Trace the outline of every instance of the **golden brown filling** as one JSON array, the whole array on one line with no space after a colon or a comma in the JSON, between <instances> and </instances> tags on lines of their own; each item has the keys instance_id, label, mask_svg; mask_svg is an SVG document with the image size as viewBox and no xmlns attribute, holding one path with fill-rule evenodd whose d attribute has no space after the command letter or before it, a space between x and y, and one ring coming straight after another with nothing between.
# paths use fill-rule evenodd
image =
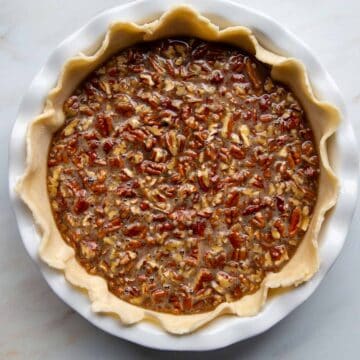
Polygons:
<instances>
[{"instance_id":1,"label":"golden brown filling","mask_svg":"<svg viewBox=\"0 0 360 360\"><path fill-rule=\"evenodd\" d=\"M236 300L257 290L267 273L279 271L294 254L308 227L316 200L319 166L312 133L300 104L286 87L272 81L269 69L237 48L193 39L166 39L123 50L90 75L64 104L65 124L53 137L48 158L48 192L57 226L65 241L74 248L77 260L91 274L100 275L106 280L110 291L123 300L153 310L178 314L198 313L211 310L223 302Z\"/></svg>"}]
</instances>

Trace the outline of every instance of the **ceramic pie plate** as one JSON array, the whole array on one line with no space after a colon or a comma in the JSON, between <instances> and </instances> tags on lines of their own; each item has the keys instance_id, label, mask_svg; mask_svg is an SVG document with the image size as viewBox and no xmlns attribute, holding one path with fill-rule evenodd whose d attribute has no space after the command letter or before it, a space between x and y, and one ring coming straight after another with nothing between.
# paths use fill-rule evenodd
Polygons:
<instances>
[{"instance_id":1,"label":"ceramic pie plate","mask_svg":"<svg viewBox=\"0 0 360 360\"><path fill-rule=\"evenodd\" d=\"M189 335L177 336L168 334L154 324L144 322L131 326L122 325L116 318L98 315L92 312L87 297L67 283L62 273L52 270L40 261L37 255L40 238L35 229L31 215L14 193L14 185L25 168L25 134L27 125L31 119L41 112L45 96L55 84L62 66L66 60L80 52L91 52L101 40L109 24L116 20L144 23L154 19L174 5L177 1L168 1L166 5L160 2L144 0L117 7L102 13L63 42L55 51L32 83L21 105L18 117L13 130L10 147L10 169L9 173L10 191L21 234L26 248L33 259L38 263L43 274L50 286L65 302L98 327L116 336L150 347L171 350L208 350L226 346L264 331L279 321L310 296L318 285L341 250L350 222L356 199L358 160L353 153L355 142L350 123L346 120L344 104L333 81L307 48L292 35L277 24L263 15L232 2L218 0L206 5L198 1L186 2L220 26L243 25L251 28L264 47L281 55L294 57L302 61L307 68L312 85L319 99L325 99L338 107L342 114L342 123L336 137L331 141L330 148L331 163L340 181L341 190L336 208L328 215L319 238L321 263L319 272L306 284L278 296L270 297L262 311L256 316L240 318L231 316L223 317Z\"/></svg>"}]
</instances>

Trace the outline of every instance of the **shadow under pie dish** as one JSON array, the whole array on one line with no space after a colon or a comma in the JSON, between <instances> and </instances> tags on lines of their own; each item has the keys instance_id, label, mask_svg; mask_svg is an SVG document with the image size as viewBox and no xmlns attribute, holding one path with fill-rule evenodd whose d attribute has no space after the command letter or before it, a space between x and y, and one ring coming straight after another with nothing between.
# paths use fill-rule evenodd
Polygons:
<instances>
[{"instance_id":1,"label":"shadow under pie dish","mask_svg":"<svg viewBox=\"0 0 360 360\"><path fill-rule=\"evenodd\" d=\"M271 53L260 46L248 28L232 27L221 30L190 8L182 6L169 11L157 21L143 26L127 23L113 23L100 49L93 56L80 56L70 60L65 66L57 86L49 93L43 113L31 123L28 133L28 168L18 185L20 195L32 211L42 233L40 256L49 266L64 270L66 279L74 285L88 289L93 311L115 313L126 323L134 323L146 318L158 320L167 331L175 333L189 333L223 313L251 316L258 313L266 300L268 288L285 287L299 284L311 278L318 268L317 237L325 212L335 204L338 184L329 166L326 151L326 140L336 129L339 117L337 109L314 98L301 62Z\"/></svg>"}]
</instances>

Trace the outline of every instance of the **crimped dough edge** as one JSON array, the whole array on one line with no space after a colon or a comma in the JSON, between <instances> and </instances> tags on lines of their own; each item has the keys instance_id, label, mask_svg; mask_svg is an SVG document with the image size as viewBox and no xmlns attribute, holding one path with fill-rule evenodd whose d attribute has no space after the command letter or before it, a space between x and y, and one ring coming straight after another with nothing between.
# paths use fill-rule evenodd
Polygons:
<instances>
[{"instance_id":1,"label":"crimped dough edge","mask_svg":"<svg viewBox=\"0 0 360 360\"><path fill-rule=\"evenodd\" d=\"M334 106L326 102L318 100L313 93L304 65L296 59L283 57L269 51L261 46L250 29L242 26L227 27L221 30L209 20L190 7L183 5L173 8L165 13L157 20L143 25L127 22L115 22L111 24L99 49L92 55L80 54L70 59L65 63L56 86L47 96L43 112L30 122L27 133L27 164L25 172L16 185L16 191L30 209L41 236L39 251L40 258L51 267L63 271L67 280L72 284L87 291L91 304L92 311L117 315L124 324L132 324L145 320L155 321L168 332L175 334L184 334L192 332L223 314L233 314L243 317L254 316L260 312L267 299L268 289L272 288L296 286L310 279L317 271L319 267L318 246L317 239L326 212L335 205L338 192L338 181L330 166L327 151L327 139L336 131L341 118L339 110ZM48 150L53 133L64 124L64 116L62 106L64 101L84 78L112 55L122 49L143 41L149 41L172 36L190 36L209 41L216 41L232 44L252 54L260 61L272 66L271 77L288 85L296 95L306 112L313 131L318 152L320 156L320 172L318 198L310 225L295 254L279 273L268 273L257 292L230 303L222 303L213 311L192 315L174 315L149 310L125 302L109 292L106 281L101 277L87 273L76 260L74 250L62 239L54 220L48 196L46 180Z\"/></svg>"}]
</instances>

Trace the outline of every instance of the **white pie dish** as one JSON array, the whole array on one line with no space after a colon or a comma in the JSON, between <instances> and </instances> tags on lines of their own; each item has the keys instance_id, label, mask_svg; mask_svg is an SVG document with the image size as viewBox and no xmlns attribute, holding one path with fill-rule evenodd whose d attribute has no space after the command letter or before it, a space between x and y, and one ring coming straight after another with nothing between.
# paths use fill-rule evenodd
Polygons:
<instances>
[{"instance_id":1,"label":"white pie dish","mask_svg":"<svg viewBox=\"0 0 360 360\"><path fill-rule=\"evenodd\" d=\"M298 304L307 298L321 279L340 249L345 235L344 218L350 219L350 212L340 214L342 225L334 225L336 229L329 230L335 222L341 198L345 201L351 201L343 186L338 205L322 234L326 239L321 248L322 267L319 274L309 283L312 287L307 285L270 301L261 314L253 318L245 318L238 321L232 318L223 319L189 336L178 338L164 334L147 323L129 328L121 326L117 321L92 314L85 298L68 286L60 275L41 265L45 276L58 295L78 311L100 327L116 335L153 347L172 349L208 349L223 346L262 331L283 317ZM87 48L104 32L108 24L115 19L139 21L149 20L165 10L171 4L164 5L146 1L131 4L111 10L99 16L91 23L60 45L33 83L29 93L25 98L14 130L11 151L10 187L12 188L24 165L21 150L23 140L16 142L17 138L24 139L24 124L40 111L44 96L55 82L61 66L66 59ZM214 13L231 23L241 24L260 30L272 39L289 35L281 32L276 24L270 25L267 20L249 11L227 2L220 1L204 6L196 1L191 4L210 17ZM292 45L290 36L288 47L277 44L279 48L284 48L286 53L302 60L307 66L319 97L330 101L336 105L344 112L341 100L326 74L306 50L301 50L301 44ZM346 148L351 142L348 128L349 124L343 123L341 138L345 145L334 141L334 149L337 154L335 168L342 182L346 180L346 191L351 182L356 183L357 160L351 164L351 168L345 168L343 159L350 159ZM33 257L37 260L38 237L33 228L31 217L14 199L20 227L26 246ZM229 331L225 335L223 330L231 330L231 326L236 331L230 332L236 336L232 340ZM347 202L345 206L348 212L354 205ZM235 12L237 17L236 23L230 19ZM273 45L266 42L266 47L273 49ZM208 341L210 336L214 336L214 341ZM141 335L141 340L136 340L137 335ZM340 237L339 228L344 231ZM206 337L206 343L201 340Z\"/></svg>"}]
</instances>

